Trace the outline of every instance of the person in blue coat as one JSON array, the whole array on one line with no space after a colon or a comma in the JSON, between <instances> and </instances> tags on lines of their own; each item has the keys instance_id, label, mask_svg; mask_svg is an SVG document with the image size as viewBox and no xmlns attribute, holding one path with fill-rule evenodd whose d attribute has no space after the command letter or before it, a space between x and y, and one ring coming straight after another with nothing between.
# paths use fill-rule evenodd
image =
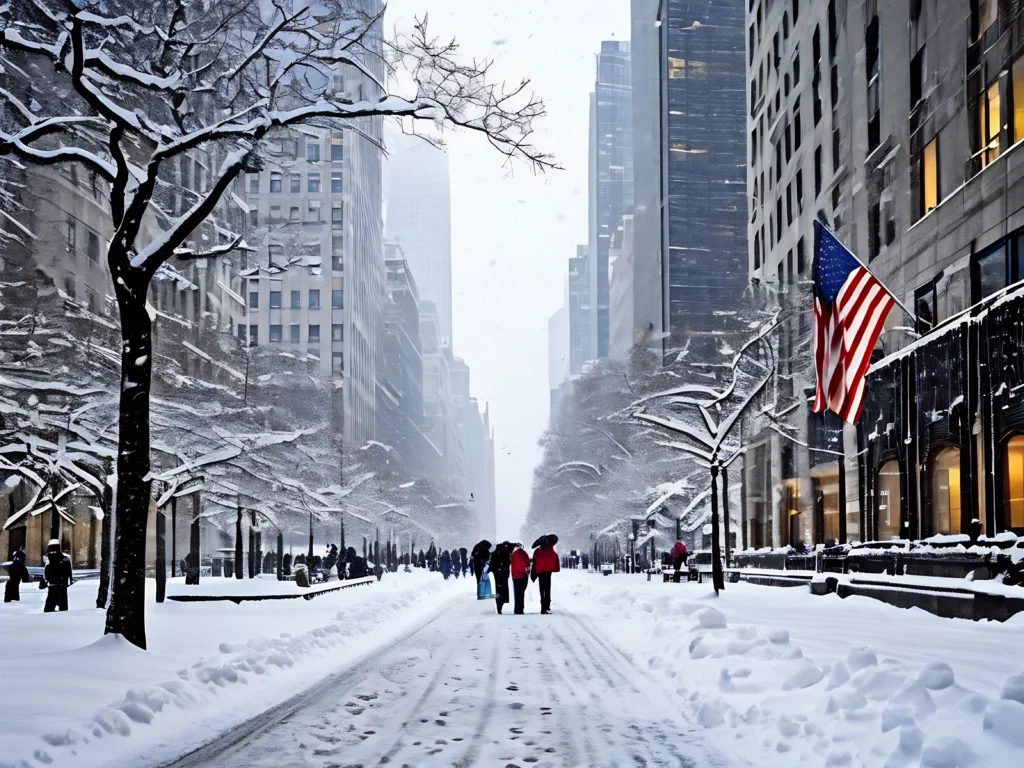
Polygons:
<instances>
[{"instance_id":1,"label":"person in blue coat","mask_svg":"<svg viewBox=\"0 0 1024 768\"><path fill-rule=\"evenodd\" d=\"M440 557L439 564L439 568L445 580L449 579L451 571L451 558L449 550L444 550Z\"/></svg>"}]
</instances>

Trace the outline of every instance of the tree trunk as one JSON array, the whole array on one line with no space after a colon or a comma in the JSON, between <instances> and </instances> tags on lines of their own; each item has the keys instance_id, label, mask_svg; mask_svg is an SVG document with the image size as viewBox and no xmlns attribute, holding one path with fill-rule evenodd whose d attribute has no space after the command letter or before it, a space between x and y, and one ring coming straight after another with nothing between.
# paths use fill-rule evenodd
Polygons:
<instances>
[{"instance_id":1,"label":"tree trunk","mask_svg":"<svg viewBox=\"0 0 1024 768\"><path fill-rule=\"evenodd\" d=\"M127 285L125 276L115 286L119 305L122 340L117 477L112 593L106 619L105 634L120 634L129 642L141 648L146 649L145 608L145 559L149 508L151 499L150 460L150 392L152 361L152 325L146 306L146 285Z\"/></svg>"},{"instance_id":2,"label":"tree trunk","mask_svg":"<svg viewBox=\"0 0 1024 768\"><path fill-rule=\"evenodd\" d=\"M242 528L242 508L238 505L236 515L235 538L235 551L234 564L235 578L239 580L243 579L243 551Z\"/></svg>"},{"instance_id":3,"label":"tree trunk","mask_svg":"<svg viewBox=\"0 0 1024 768\"><path fill-rule=\"evenodd\" d=\"M109 480L111 466L105 462L103 479L104 489L101 504L104 514L101 531L101 558L99 584L96 603L97 608L106 609L108 604L111 575L113 515L113 495Z\"/></svg>"},{"instance_id":4,"label":"tree trunk","mask_svg":"<svg viewBox=\"0 0 1024 768\"><path fill-rule=\"evenodd\" d=\"M163 603L165 599L167 571L166 552L166 518L164 512L158 508L156 518L156 559L155 568L156 590L156 603Z\"/></svg>"},{"instance_id":5,"label":"tree trunk","mask_svg":"<svg viewBox=\"0 0 1024 768\"><path fill-rule=\"evenodd\" d=\"M277 538L277 555L276 560L277 578L278 582L283 580L283 533L279 531Z\"/></svg>"},{"instance_id":6,"label":"tree trunk","mask_svg":"<svg viewBox=\"0 0 1024 768\"><path fill-rule=\"evenodd\" d=\"M726 467L722 467L721 471L723 490L723 511L725 558L725 568L730 567L730 526L729 503L729 488Z\"/></svg>"},{"instance_id":7,"label":"tree trunk","mask_svg":"<svg viewBox=\"0 0 1024 768\"><path fill-rule=\"evenodd\" d=\"M188 560L189 573L187 584L198 585L200 581L201 561L201 537L200 514L200 497L198 492L192 495L193 510L190 531L190 548Z\"/></svg>"},{"instance_id":8,"label":"tree trunk","mask_svg":"<svg viewBox=\"0 0 1024 768\"><path fill-rule=\"evenodd\" d=\"M307 559L307 569L312 568L312 564L314 547L313 516L311 511L309 514L309 537Z\"/></svg>"},{"instance_id":9,"label":"tree trunk","mask_svg":"<svg viewBox=\"0 0 1024 768\"><path fill-rule=\"evenodd\" d=\"M177 569L176 542L177 516L177 498L173 495L170 501L171 505L171 551L170 572L171 578L175 577Z\"/></svg>"},{"instance_id":10,"label":"tree trunk","mask_svg":"<svg viewBox=\"0 0 1024 768\"><path fill-rule=\"evenodd\" d=\"M249 545L248 560L248 571L249 579L253 579L257 576L256 549L256 529L257 525L256 512L250 509Z\"/></svg>"},{"instance_id":11,"label":"tree trunk","mask_svg":"<svg viewBox=\"0 0 1024 768\"><path fill-rule=\"evenodd\" d=\"M340 542L340 551L343 555L347 550L346 545L345 528L344 519L342 515L340 530L341 537Z\"/></svg>"},{"instance_id":12,"label":"tree trunk","mask_svg":"<svg viewBox=\"0 0 1024 768\"><path fill-rule=\"evenodd\" d=\"M713 584L716 594L724 589L724 577L721 558L718 488L719 464L716 456L711 465L712 542L713 578Z\"/></svg>"}]
</instances>

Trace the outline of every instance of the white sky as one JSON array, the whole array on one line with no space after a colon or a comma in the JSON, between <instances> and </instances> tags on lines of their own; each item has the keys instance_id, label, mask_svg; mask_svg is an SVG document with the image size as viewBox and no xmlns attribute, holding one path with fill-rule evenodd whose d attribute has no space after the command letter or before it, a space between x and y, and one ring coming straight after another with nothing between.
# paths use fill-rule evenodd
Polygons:
<instances>
[{"instance_id":1,"label":"white sky","mask_svg":"<svg viewBox=\"0 0 1024 768\"><path fill-rule=\"evenodd\" d=\"M529 505L533 471L541 454L537 443L547 424L549 406L547 340L547 319L562 304L568 259L587 236L587 141L589 97L595 78L595 56L603 39L629 40L629 0L388 0L387 27L407 26L414 15L428 14L433 34L458 39L465 57L495 58L494 76L514 82L527 77L547 105L548 116L540 125L535 144L554 155L565 170L535 177L521 164L510 171L502 166L502 157L478 136L448 132L451 173L453 266L454 350L470 364L473 395L489 402L495 435L498 537L516 537Z\"/></svg>"}]
</instances>

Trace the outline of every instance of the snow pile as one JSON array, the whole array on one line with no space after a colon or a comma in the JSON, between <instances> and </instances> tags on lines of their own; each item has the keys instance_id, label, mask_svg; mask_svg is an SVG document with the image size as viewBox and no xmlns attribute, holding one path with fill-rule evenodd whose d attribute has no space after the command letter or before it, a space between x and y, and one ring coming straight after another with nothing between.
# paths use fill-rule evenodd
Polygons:
<instances>
[{"instance_id":1,"label":"snow pile","mask_svg":"<svg viewBox=\"0 0 1024 768\"><path fill-rule=\"evenodd\" d=\"M574 575L573 609L590 614L605 634L644 673L653 673L674 696L682 712L705 729L730 732L710 737L727 752L759 766L821 765L826 766L1007 766L1024 764L1024 662L1017 652L1024 642L1024 622L1017 618L1003 625L942 619L920 611L903 611L866 598L811 597L805 590L780 590L744 584L730 585L718 600L705 587L641 582L629 576L602 579Z\"/></svg>"},{"instance_id":2,"label":"snow pile","mask_svg":"<svg viewBox=\"0 0 1024 768\"><path fill-rule=\"evenodd\" d=\"M410 574L392 574L378 584L335 592L310 601L296 600L243 603L169 603L148 606L149 653L138 650L115 636L101 637L104 614L83 604L94 599L94 591L72 587L72 613L42 615L39 590L22 590L23 600L14 616L4 616L5 652L0 661L0 683L17 704L7 709L0 723L0 766L72 765L77 766L155 764L210 739L214 734L283 701L324 677L399 637L465 591L433 574L417 571ZM102 637L82 648L82 640Z\"/></svg>"}]
</instances>

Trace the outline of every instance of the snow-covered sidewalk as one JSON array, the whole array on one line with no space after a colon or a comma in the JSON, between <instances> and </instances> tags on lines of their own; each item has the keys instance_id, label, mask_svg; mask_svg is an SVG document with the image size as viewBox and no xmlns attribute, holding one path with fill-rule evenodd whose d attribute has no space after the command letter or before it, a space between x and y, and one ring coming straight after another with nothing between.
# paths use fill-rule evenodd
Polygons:
<instances>
[{"instance_id":1,"label":"snow-covered sidewalk","mask_svg":"<svg viewBox=\"0 0 1024 768\"><path fill-rule=\"evenodd\" d=\"M70 589L71 612L42 615L44 593L25 586L20 604L1 605L0 684L6 701L0 721L0 767L54 765L95 766L154 764L204 742L217 733L280 702L326 676L408 633L466 591L464 581L443 581L439 575L418 571L388 575L381 583L326 594L315 599L242 603L154 603L154 584L150 580L147 622L149 649L146 653L112 637L102 637L104 613L94 608L96 582L81 581Z\"/></svg>"},{"instance_id":2,"label":"snow-covered sidewalk","mask_svg":"<svg viewBox=\"0 0 1024 768\"><path fill-rule=\"evenodd\" d=\"M600 632L642 671L655 674L684 712L707 729L712 743L738 760L760 766L906 766L1007 768L1024 764L1024 614L1004 624L939 618L919 610L901 610L867 598L814 597L804 588L783 589L731 583L718 599L707 585L648 583L643 577L591 575L566 571L555 585L556 604L589 617Z\"/></svg>"}]
</instances>

